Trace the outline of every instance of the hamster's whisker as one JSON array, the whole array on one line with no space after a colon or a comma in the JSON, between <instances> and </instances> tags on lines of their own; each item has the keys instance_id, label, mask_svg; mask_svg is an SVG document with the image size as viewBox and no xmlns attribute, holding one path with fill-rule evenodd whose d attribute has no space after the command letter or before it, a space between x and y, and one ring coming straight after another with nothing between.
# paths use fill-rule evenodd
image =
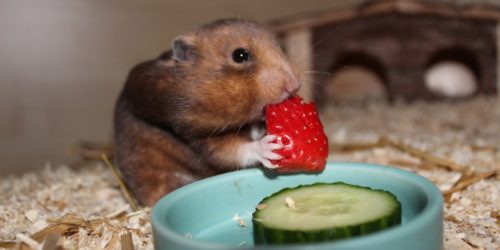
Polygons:
<instances>
[{"instance_id":1,"label":"hamster's whisker","mask_svg":"<svg viewBox=\"0 0 500 250\"><path fill-rule=\"evenodd\" d=\"M212 137L222 132L228 127L231 122L229 119L225 124L224 126L220 127L216 127L212 132L209 137Z\"/></svg>"},{"instance_id":2,"label":"hamster's whisker","mask_svg":"<svg viewBox=\"0 0 500 250\"><path fill-rule=\"evenodd\" d=\"M339 26L335 28L329 32L323 37L321 39L311 46L311 50L313 49L323 42L328 38L345 27L347 26L345 25L339 25Z\"/></svg>"},{"instance_id":3,"label":"hamster's whisker","mask_svg":"<svg viewBox=\"0 0 500 250\"><path fill-rule=\"evenodd\" d=\"M330 77L334 74L332 72L324 71L316 71L310 70L312 71L305 71L302 73L307 74L313 75L316 74L320 75L321 74L326 75Z\"/></svg>"},{"instance_id":4,"label":"hamster's whisker","mask_svg":"<svg viewBox=\"0 0 500 250\"><path fill-rule=\"evenodd\" d=\"M237 137L238 136L241 129L242 129L243 125L240 125L237 130L236 133Z\"/></svg>"},{"instance_id":5,"label":"hamster's whisker","mask_svg":"<svg viewBox=\"0 0 500 250\"><path fill-rule=\"evenodd\" d=\"M212 137L218 133L217 131L219 130L219 127L215 127L212 132L209 136L210 137Z\"/></svg>"},{"instance_id":6,"label":"hamster's whisker","mask_svg":"<svg viewBox=\"0 0 500 250\"><path fill-rule=\"evenodd\" d=\"M223 132L230 124L232 119L229 119L226 123L220 130L219 132ZM232 115L231 118L233 117Z\"/></svg>"},{"instance_id":7,"label":"hamster's whisker","mask_svg":"<svg viewBox=\"0 0 500 250\"><path fill-rule=\"evenodd\" d=\"M313 52L314 50L314 49L337 32L346 27L348 27L345 25L339 25L339 26L333 29L315 43L310 47L310 52ZM305 55L300 57L303 58L302 60L295 62L298 65L303 64L308 58L305 57ZM314 53L313 56L315 56Z\"/></svg>"},{"instance_id":8,"label":"hamster's whisker","mask_svg":"<svg viewBox=\"0 0 500 250\"><path fill-rule=\"evenodd\" d=\"M313 62L317 57L330 53L329 51L325 51L319 52L314 53L314 51L312 51L313 55L312 53L310 60L312 61L310 63L315 65L318 66L325 65L323 64L318 64ZM297 59L299 60L292 62L296 65L301 67L305 66L306 63L308 58L303 58L301 59Z\"/></svg>"}]
</instances>

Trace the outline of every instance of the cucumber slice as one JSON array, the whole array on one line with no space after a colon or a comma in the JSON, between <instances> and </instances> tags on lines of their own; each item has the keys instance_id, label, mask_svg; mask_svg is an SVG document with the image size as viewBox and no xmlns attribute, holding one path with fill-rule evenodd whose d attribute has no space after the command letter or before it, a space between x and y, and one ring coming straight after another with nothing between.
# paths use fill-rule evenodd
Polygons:
<instances>
[{"instance_id":1,"label":"cucumber slice","mask_svg":"<svg viewBox=\"0 0 500 250\"><path fill-rule=\"evenodd\" d=\"M256 244L276 244L307 243L342 239L372 233L401 223L401 204L394 195L386 191L337 182L335 183L317 183L309 185L302 185L295 188L286 188L263 199L253 214L254 240Z\"/></svg>"}]
</instances>

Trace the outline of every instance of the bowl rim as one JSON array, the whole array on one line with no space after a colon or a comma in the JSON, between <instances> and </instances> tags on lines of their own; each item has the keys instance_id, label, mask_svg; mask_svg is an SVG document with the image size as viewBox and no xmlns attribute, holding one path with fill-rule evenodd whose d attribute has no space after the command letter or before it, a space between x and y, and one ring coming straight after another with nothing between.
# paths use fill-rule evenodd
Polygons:
<instances>
[{"instance_id":1,"label":"bowl rim","mask_svg":"<svg viewBox=\"0 0 500 250\"><path fill-rule=\"evenodd\" d=\"M398 234L407 234L412 232L435 220L436 213L442 214L444 200L441 192L431 181L424 177L412 172L398 168L375 164L359 162L327 162L327 167L332 166L364 169L363 171L379 172L381 171L388 176L403 178L412 185L419 188L427 200L427 203L417 217L406 223L402 226L398 226L376 233L359 237L331 242L325 242L295 245L288 245L279 246L275 245L261 246L254 246L252 249L258 250L271 248L276 250L283 249L304 249L304 247L311 247L332 246L333 243L337 247L356 247L369 246L375 242L385 241L398 235L393 232L398 229ZM178 200L189 194L188 190L196 190L204 187L216 181L220 183L224 179L231 179L245 176L262 175L262 170L257 168L249 168L225 173L203 179L192 183L175 190L161 198L153 207L151 213L151 221L153 237L157 237L158 234L188 248L197 249L246 249L236 246L228 245L202 240L194 240L181 235L173 230L169 229L164 223L160 223L162 218L161 214L165 214L165 210L174 204ZM162 206L161 212L159 207Z\"/></svg>"}]
</instances>

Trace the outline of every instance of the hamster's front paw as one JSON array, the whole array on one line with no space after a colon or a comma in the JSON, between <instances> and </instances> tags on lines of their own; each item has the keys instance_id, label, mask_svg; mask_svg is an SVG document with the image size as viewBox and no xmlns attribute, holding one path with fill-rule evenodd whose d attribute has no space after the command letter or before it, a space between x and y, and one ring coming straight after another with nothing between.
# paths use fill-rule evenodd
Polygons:
<instances>
[{"instance_id":1,"label":"hamster's front paw","mask_svg":"<svg viewBox=\"0 0 500 250\"><path fill-rule=\"evenodd\" d=\"M258 141L257 141L260 145L260 153L261 157L259 160L263 165L265 167L271 169L277 168L278 166L271 163L271 160L279 160L283 158L280 154L274 152L274 150L278 150L283 148L282 144L278 142L274 142L272 141L276 141L277 137L276 135L266 135Z\"/></svg>"},{"instance_id":2,"label":"hamster's front paw","mask_svg":"<svg viewBox=\"0 0 500 250\"><path fill-rule=\"evenodd\" d=\"M280 143L276 142L277 136L273 135L267 135L258 140L250 143L244 146L242 151L243 165L246 166L254 164L259 162L265 167L271 169L277 168L278 166L271 163L271 160L279 160L283 158L280 154L273 152L284 147Z\"/></svg>"}]
</instances>

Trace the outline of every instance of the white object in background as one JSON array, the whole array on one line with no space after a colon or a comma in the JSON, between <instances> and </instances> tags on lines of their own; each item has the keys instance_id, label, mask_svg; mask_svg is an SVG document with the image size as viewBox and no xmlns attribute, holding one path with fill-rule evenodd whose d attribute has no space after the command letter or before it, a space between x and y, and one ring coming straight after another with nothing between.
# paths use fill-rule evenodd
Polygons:
<instances>
[{"instance_id":1,"label":"white object in background","mask_svg":"<svg viewBox=\"0 0 500 250\"><path fill-rule=\"evenodd\" d=\"M456 98L471 96L477 89L477 81L473 71L465 65L459 62L453 61L442 61L431 66L426 72L424 77L425 85L431 92L445 97Z\"/></svg>"}]
</instances>

